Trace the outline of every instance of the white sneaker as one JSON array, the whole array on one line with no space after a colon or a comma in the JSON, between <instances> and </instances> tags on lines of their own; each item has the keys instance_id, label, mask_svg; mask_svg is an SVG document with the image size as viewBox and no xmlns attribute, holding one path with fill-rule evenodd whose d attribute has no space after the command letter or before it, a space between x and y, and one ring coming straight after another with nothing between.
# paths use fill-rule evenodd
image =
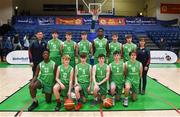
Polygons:
<instances>
[{"instance_id":1,"label":"white sneaker","mask_svg":"<svg viewBox=\"0 0 180 117\"><path fill-rule=\"evenodd\" d=\"M124 107L128 107L128 99L126 98L124 98L123 105Z\"/></svg>"}]
</instances>

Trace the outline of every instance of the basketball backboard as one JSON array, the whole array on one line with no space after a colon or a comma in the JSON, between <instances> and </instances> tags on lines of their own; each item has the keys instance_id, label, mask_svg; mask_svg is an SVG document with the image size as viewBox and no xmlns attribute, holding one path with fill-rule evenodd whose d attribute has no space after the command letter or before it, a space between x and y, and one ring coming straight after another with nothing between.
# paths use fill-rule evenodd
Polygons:
<instances>
[{"instance_id":1,"label":"basketball backboard","mask_svg":"<svg viewBox=\"0 0 180 117\"><path fill-rule=\"evenodd\" d=\"M77 15L93 15L94 13L98 15L114 15L114 0L76 0L76 7Z\"/></svg>"}]
</instances>

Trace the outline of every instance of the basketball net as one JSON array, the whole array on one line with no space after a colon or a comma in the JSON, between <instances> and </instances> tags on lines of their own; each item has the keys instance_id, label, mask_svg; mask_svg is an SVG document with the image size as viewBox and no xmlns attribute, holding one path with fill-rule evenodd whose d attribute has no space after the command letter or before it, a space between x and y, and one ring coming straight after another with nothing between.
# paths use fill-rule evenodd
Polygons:
<instances>
[{"instance_id":1,"label":"basketball net","mask_svg":"<svg viewBox=\"0 0 180 117\"><path fill-rule=\"evenodd\" d=\"M93 20L97 21L100 13L99 10L96 10L92 9L91 12L92 16L92 20Z\"/></svg>"}]
</instances>

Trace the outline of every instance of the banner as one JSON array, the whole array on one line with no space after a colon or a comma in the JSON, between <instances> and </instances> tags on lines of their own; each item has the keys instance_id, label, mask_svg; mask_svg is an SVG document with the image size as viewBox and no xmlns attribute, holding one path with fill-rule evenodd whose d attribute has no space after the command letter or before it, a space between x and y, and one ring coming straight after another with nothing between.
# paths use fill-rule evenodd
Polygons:
<instances>
[{"instance_id":1,"label":"banner","mask_svg":"<svg viewBox=\"0 0 180 117\"><path fill-rule=\"evenodd\" d=\"M82 18L63 18L57 17L56 20L56 24L70 25L82 25L83 23L83 22Z\"/></svg>"},{"instance_id":2,"label":"banner","mask_svg":"<svg viewBox=\"0 0 180 117\"><path fill-rule=\"evenodd\" d=\"M36 24L36 19L32 17L16 17L16 19L15 23L17 24L24 25L22 24L28 25L32 25Z\"/></svg>"},{"instance_id":3,"label":"banner","mask_svg":"<svg viewBox=\"0 0 180 117\"><path fill-rule=\"evenodd\" d=\"M174 53L170 51L150 51L151 57L151 61L150 59L151 63L175 63L177 60L177 55Z\"/></svg>"},{"instance_id":4,"label":"banner","mask_svg":"<svg viewBox=\"0 0 180 117\"><path fill-rule=\"evenodd\" d=\"M92 18L90 17L86 18L83 18L83 24L87 25L91 25L92 21ZM98 21L95 21L96 26L98 23Z\"/></svg>"},{"instance_id":5,"label":"banner","mask_svg":"<svg viewBox=\"0 0 180 117\"><path fill-rule=\"evenodd\" d=\"M160 10L161 13L164 14L180 14L180 4L173 4L161 3Z\"/></svg>"},{"instance_id":6,"label":"banner","mask_svg":"<svg viewBox=\"0 0 180 117\"><path fill-rule=\"evenodd\" d=\"M24 50L20 50L16 51L13 51L8 54L6 58L7 62L10 64L30 64L29 60L28 51Z\"/></svg>"},{"instance_id":7,"label":"banner","mask_svg":"<svg viewBox=\"0 0 180 117\"><path fill-rule=\"evenodd\" d=\"M37 20L39 25L54 25L55 23L55 17L38 17Z\"/></svg>"},{"instance_id":8,"label":"banner","mask_svg":"<svg viewBox=\"0 0 180 117\"><path fill-rule=\"evenodd\" d=\"M123 18L99 18L99 25L110 25L114 26L121 25L125 25L125 19Z\"/></svg>"},{"instance_id":9,"label":"banner","mask_svg":"<svg viewBox=\"0 0 180 117\"><path fill-rule=\"evenodd\" d=\"M126 25L155 25L157 22L155 18L151 18L139 17L130 17L128 18L127 16L126 21Z\"/></svg>"}]
</instances>

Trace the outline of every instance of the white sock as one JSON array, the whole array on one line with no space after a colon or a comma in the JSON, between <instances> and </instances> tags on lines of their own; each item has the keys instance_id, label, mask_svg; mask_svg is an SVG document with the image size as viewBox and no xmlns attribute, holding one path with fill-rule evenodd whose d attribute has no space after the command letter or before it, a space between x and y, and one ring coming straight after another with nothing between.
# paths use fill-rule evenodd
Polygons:
<instances>
[{"instance_id":1,"label":"white sock","mask_svg":"<svg viewBox=\"0 0 180 117\"><path fill-rule=\"evenodd\" d=\"M37 99L35 98L31 99L34 101L32 102L37 102Z\"/></svg>"}]
</instances>

